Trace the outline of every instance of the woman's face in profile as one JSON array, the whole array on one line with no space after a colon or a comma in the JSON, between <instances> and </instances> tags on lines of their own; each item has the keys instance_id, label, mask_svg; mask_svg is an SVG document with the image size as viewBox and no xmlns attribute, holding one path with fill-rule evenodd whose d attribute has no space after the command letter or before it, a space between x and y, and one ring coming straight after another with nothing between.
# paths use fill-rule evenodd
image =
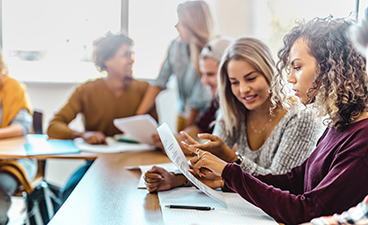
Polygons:
<instances>
[{"instance_id":1,"label":"woman's face in profile","mask_svg":"<svg viewBox=\"0 0 368 225\"><path fill-rule=\"evenodd\" d=\"M310 96L306 96L308 91L314 81L316 77L317 66L317 62L315 58L309 54L308 49L307 42L302 38L298 38L294 43L290 51L289 55L291 71L288 81L290 83L293 85L293 90L296 96L300 99L301 103L306 104L311 103L311 101L316 94L317 93L309 93Z\"/></svg>"},{"instance_id":2,"label":"woman's face in profile","mask_svg":"<svg viewBox=\"0 0 368 225\"><path fill-rule=\"evenodd\" d=\"M190 38L192 35L190 31L187 27L183 25L182 21L179 18L178 21L176 25L175 26L178 31L180 40L182 42L187 42L191 39Z\"/></svg>"}]
</instances>

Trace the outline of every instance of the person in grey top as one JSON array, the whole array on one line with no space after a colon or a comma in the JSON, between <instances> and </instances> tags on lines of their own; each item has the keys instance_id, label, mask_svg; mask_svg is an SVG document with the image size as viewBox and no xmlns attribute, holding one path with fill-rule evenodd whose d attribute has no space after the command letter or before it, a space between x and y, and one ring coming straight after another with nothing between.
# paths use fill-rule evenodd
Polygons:
<instances>
[{"instance_id":1,"label":"person in grey top","mask_svg":"<svg viewBox=\"0 0 368 225\"><path fill-rule=\"evenodd\" d=\"M213 134L199 134L198 138L209 140L203 144L197 142L184 132L180 132L186 138L186 142L182 142L182 146L189 150L198 149L209 151L225 161L240 164L244 170L254 175L273 173L278 174L284 173L303 162L312 152L322 131L322 124L310 109L300 109L296 97L284 98L288 93L284 90L278 89L279 84L273 82L275 71L275 65L268 47L262 42L253 38L240 38L227 48L220 64L218 89L219 93L221 116L218 120ZM182 175L174 174L157 168L153 168L145 174L149 191L165 190L185 184L185 180ZM205 179L201 178L203 182L212 187L222 187L221 177L213 177Z\"/></svg>"},{"instance_id":2,"label":"person in grey top","mask_svg":"<svg viewBox=\"0 0 368 225\"><path fill-rule=\"evenodd\" d=\"M212 17L210 11L209 7L206 2L202 1L186 1L178 5L177 10L178 18L178 22L175 27L177 28L179 35L178 39L173 40L168 50L166 58L163 63L157 79L152 82L136 112L137 115L148 113L153 106L157 95L166 88L166 84L171 76L175 75L177 80L178 98L177 113L178 111L177 124L177 130L178 132L195 123L198 118L207 108L211 100L211 94L201 83L201 74L199 68L199 54L206 43L215 37Z\"/></svg>"}]
</instances>

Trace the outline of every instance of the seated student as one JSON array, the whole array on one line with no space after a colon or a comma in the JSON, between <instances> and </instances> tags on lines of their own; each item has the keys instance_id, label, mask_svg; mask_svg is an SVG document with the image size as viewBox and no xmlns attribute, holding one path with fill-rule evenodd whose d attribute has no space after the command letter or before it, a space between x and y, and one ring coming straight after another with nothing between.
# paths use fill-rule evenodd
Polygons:
<instances>
[{"instance_id":1,"label":"seated student","mask_svg":"<svg viewBox=\"0 0 368 225\"><path fill-rule=\"evenodd\" d=\"M186 145L187 149L198 153L191 161L193 172L203 177L216 175L221 177L224 182L224 190L231 190L236 192L248 201L259 207L277 221L287 224L296 224L308 221L315 217L340 213L361 201L368 192L368 140L367 136L368 128L368 79L365 69L365 59L354 50L351 42L346 36L347 29L351 26L352 22L342 19L316 18L306 23L301 23L290 31L284 38L284 46L279 52L278 73L276 77L275 88L282 88L286 85L284 72L290 72L287 81L293 85L293 89L302 103L316 108L319 116L326 116L324 121L328 127L319 140L316 148L308 158L299 166L292 169L289 173L278 175L267 174L254 177L243 170L240 166L233 163L228 163L205 151Z\"/></svg>"},{"instance_id":2,"label":"seated student","mask_svg":"<svg viewBox=\"0 0 368 225\"><path fill-rule=\"evenodd\" d=\"M222 56L226 48L231 43L232 39L228 37L217 37L205 45L200 54L199 59L199 68L202 75L201 79L201 83L206 86L210 90L212 97L210 104L207 109L195 123L184 129L185 132L196 138L198 133L212 133L213 129L213 123L216 119L217 113L219 107L217 91L217 79L218 67ZM162 148L161 141L158 134L153 137L155 141L157 146ZM183 140L185 140L183 136L178 133L175 136L179 143ZM192 154L192 153L183 148L182 148L185 154Z\"/></svg>"},{"instance_id":3,"label":"seated student","mask_svg":"<svg viewBox=\"0 0 368 225\"><path fill-rule=\"evenodd\" d=\"M290 100L293 105L290 109L285 108L282 98L282 93L273 89L272 82L274 76L275 66L269 48L261 41L251 38L240 38L228 47L221 63L219 76L219 94L222 117L214 129L214 135L208 134L200 134L199 138L211 140L204 144L195 143L186 133L182 133L195 148L206 149L227 162L238 163L243 170L253 175L266 174L270 173L277 174L284 173L301 164L310 154L314 148L321 131L322 124L318 121L311 110L301 110L295 100ZM182 175L176 175L169 173L161 168L154 167L145 174L148 190L152 191L163 190L182 185L185 181ZM220 176L217 182L221 181Z\"/></svg>"},{"instance_id":4,"label":"seated student","mask_svg":"<svg viewBox=\"0 0 368 225\"><path fill-rule=\"evenodd\" d=\"M331 216L325 216L317 218L311 220L310 224L317 225L323 225L346 224L368 224L368 194L362 202L346 211L341 214L335 214ZM366 9L364 18L358 26L355 26L350 29L351 39L353 43L356 48L363 56L367 57L368 47L368 9Z\"/></svg>"},{"instance_id":5,"label":"seated student","mask_svg":"<svg viewBox=\"0 0 368 225\"><path fill-rule=\"evenodd\" d=\"M114 35L110 34L95 42L94 61L96 66L101 72L106 71L108 75L102 78L87 82L78 87L71 96L68 101L54 117L50 122L46 133L52 138L63 139L74 139L80 137L90 144L106 144L105 137L121 133L113 124L113 119L134 116L137 109L148 87L148 83L136 80L132 78L132 68L134 60L132 50L133 41L128 37L122 34ZM62 190L61 197L63 201L67 198L89 167L92 162L88 162L85 166L81 167L70 179L67 184ZM68 124L76 117L78 113L82 113L85 131L81 132L76 131L69 128ZM150 113L156 120L158 119L155 107Z\"/></svg>"},{"instance_id":6,"label":"seated student","mask_svg":"<svg viewBox=\"0 0 368 225\"><path fill-rule=\"evenodd\" d=\"M30 132L32 122L32 118L25 87L15 80L8 76L8 72L1 53L0 51L0 125L0 139L22 136ZM17 190L20 185L22 185L26 192L30 193L32 189L30 182L35 177L37 170L37 161L33 159L28 159L10 160L0 159L0 225L7 224L9 220L7 214L11 204L11 197Z\"/></svg>"}]
</instances>

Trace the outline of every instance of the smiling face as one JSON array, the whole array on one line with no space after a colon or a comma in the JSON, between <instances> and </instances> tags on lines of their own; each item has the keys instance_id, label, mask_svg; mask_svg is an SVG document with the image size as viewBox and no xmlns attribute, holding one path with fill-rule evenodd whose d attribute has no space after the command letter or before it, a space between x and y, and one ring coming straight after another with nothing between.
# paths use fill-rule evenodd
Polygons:
<instances>
[{"instance_id":1,"label":"smiling face","mask_svg":"<svg viewBox=\"0 0 368 225\"><path fill-rule=\"evenodd\" d=\"M290 51L289 56L291 69L291 73L288 79L289 83L293 84L293 89L295 92L295 94L300 100L303 104L307 104L313 102L313 97L315 97L316 93L309 93L309 97L307 96L307 92L309 88L310 88L316 77L317 67L317 62L315 58L308 53L308 46L303 38L298 38L294 43Z\"/></svg>"},{"instance_id":2,"label":"smiling face","mask_svg":"<svg viewBox=\"0 0 368 225\"><path fill-rule=\"evenodd\" d=\"M219 63L215 59L206 57L207 58L201 59L199 61L199 68L202 74L201 82L209 88L211 92L212 96L215 96L218 84L217 78L218 66Z\"/></svg>"},{"instance_id":3,"label":"smiling face","mask_svg":"<svg viewBox=\"0 0 368 225\"><path fill-rule=\"evenodd\" d=\"M232 92L241 103L249 110L255 110L262 109L266 107L268 109L270 102L270 96L269 89L270 87L265 76L256 70L251 64L246 61L240 60L235 60L233 59L228 62L227 70L229 77Z\"/></svg>"},{"instance_id":4,"label":"smiling face","mask_svg":"<svg viewBox=\"0 0 368 225\"><path fill-rule=\"evenodd\" d=\"M130 45L123 44L118 50L113 57L112 57L105 62L106 70L107 71L109 76L116 76L124 80L128 80L132 79L132 69L134 61L133 54L132 50Z\"/></svg>"}]
</instances>

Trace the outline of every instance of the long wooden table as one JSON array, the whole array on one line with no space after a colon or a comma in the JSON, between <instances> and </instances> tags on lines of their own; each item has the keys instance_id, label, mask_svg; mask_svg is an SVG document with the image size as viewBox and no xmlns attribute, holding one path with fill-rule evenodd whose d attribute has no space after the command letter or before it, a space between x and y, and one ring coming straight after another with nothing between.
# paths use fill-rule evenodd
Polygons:
<instances>
[{"instance_id":1,"label":"long wooden table","mask_svg":"<svg viewBox=\"0 0 368 225\"><path fill-rule=\"evenodd\" d=\"M130 152L107 154L103 154L98 157L69 197L50 222L49 225L64 224L86 224L90 225L99 224L148 224L152 225L159 224L163 224L163 220L157 194L151 194L146 190L136 188L141 174L140 170L128 170L123 167L130 166L144 165L171 162L169 158L159 151L145 151L136 153Z\"/></svg>"}]
</instances>

